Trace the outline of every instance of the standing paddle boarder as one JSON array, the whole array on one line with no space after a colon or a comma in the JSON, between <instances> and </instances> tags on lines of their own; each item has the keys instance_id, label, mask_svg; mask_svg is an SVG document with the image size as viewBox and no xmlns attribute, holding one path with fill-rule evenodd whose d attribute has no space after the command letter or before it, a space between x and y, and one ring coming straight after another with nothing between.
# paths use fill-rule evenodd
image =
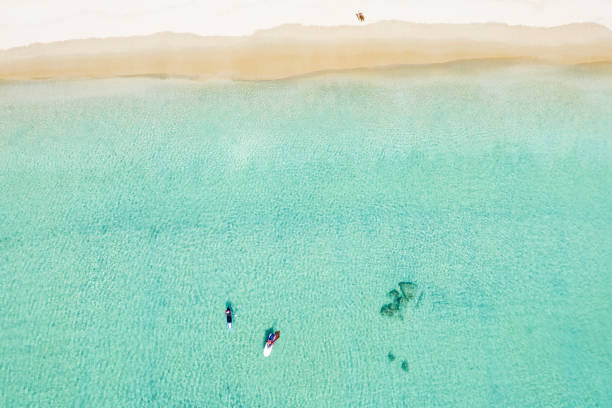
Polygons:
<instances>
[{"instance_id":1,"label":"standing paddle boarder","mask_svg":"<svg viewBox=\"0 0 612 408\"><path fill-rule=\"evenodd\" d=\"M269 356L275 343L278 339L280 336L280 331L277 331L273 333L270 333L266 342L263 353L265 357Z\"/></svg>"},{"instance_id":2,"label":"standing paddle boarder","mask_svg":"<svg viewBox=\"0 0 612 408\"><path fill-rule=\"evenodd\" d=\"M228 331L232 329L232 312L229 306L228 306L225 312L226 316L227 324Z\"/></svg>"}]
</instances>

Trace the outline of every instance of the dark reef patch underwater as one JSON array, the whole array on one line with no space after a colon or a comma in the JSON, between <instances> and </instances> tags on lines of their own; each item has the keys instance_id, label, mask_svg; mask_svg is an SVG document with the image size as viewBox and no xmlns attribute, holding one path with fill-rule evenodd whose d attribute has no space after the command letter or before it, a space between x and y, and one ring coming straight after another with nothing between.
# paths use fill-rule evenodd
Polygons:
<instances>
[{"instance_id":1,"label":"dark reef patch underwater","mask_svg":"<svg viewBox=\"0 0 612 408\"><path fill-rule=\"evenodd\" d=\"M418 290L417 284L412 282L399 282L398 284L401 294L395 288L388 292L387 296L392 298L393 301L382 306L380 310L381 315L389 317L397 317L403 321L403 315L399 313L402 308L407 306L416 295ZM422 297L422 291L419 295L419 299Z\"/></svg>"}]
</instances>

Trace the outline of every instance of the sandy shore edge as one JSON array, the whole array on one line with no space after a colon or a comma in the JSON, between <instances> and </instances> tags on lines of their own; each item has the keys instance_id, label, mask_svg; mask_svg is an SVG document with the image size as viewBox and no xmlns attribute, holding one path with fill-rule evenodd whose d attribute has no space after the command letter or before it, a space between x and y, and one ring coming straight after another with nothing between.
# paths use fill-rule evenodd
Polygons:
<instances>
[{"instance_id":1,"label":"sandy shore edge","mask_svg":"<svg viewBox=\"0 0 612 408\"><path fill-rule=\"evenodd\" d=\"M37 44L0 51L0 80L95 78L135 76L182 77L202 79L265 80L301 76L317 72L340 71L392 66L437 64L469 60L521 60L560 64L595 64L599 69L608 70L612 61L612 30L595 24L575 24L550 28L511 26L503 24L468 24L464 25L420 24L392 21L360 26L322 27L308 27L297 25L282 26L257 32L249 37L201 37L193 34L161 33L139 37L74 40L56 43Z\"/></svg>"}]
</instances>

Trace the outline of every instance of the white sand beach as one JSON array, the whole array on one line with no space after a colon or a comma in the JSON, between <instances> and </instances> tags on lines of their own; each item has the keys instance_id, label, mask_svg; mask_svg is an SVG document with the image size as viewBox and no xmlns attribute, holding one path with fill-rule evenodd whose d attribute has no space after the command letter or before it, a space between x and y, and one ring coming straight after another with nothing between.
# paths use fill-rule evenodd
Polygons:
<instances>
[{"instance_id":1,"label":"white sand beach","mask_svg":"<svg viewBox=\"0 0 612 408\"><path fill-rule=\"evenodd\" d=\"M184 33L161 33L145 36L85 39L32 45L0 51L0 79L11 80L58 78L99 78L121 76L180 76L204 79L212 78L246 80L276 79L322 71L378 67L409 64L432 64L475 59L508 59L519 58L559 64L586 64L612 61L612 30L601 25L590 23L572 24L555 27L512 26L499 23L475 24L420 24L396 21L386 21L360 26L339 26L335 27L288 25L258 31L249 36L222 36L208 37Z\"/></svg>"}]
</instances>

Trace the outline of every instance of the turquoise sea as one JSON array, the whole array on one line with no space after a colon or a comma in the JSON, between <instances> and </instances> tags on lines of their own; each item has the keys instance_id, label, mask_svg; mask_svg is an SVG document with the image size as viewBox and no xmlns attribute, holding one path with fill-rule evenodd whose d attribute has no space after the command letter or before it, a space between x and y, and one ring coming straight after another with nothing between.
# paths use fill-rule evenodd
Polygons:
<instances>
[{"instance_id":1,"label":"turquoise sea","mask_svg":"<svg viewBox=\"0 0 612 408\"><path fill-rule=\"evenodd\" d=\"M104 407L612 407L612 75L601 70L524 64L465 63L445 66L359 71L266 82L210 82L181 79L138 78L0 83L0 406ZM416 282L418 294L391 317L379 313L400 281ZM270 358L263 358L264 336L270 327L282 332ZM234 330L227 332L224 312L227 301L234 309Z\"/></svg>"}]
</instances>

